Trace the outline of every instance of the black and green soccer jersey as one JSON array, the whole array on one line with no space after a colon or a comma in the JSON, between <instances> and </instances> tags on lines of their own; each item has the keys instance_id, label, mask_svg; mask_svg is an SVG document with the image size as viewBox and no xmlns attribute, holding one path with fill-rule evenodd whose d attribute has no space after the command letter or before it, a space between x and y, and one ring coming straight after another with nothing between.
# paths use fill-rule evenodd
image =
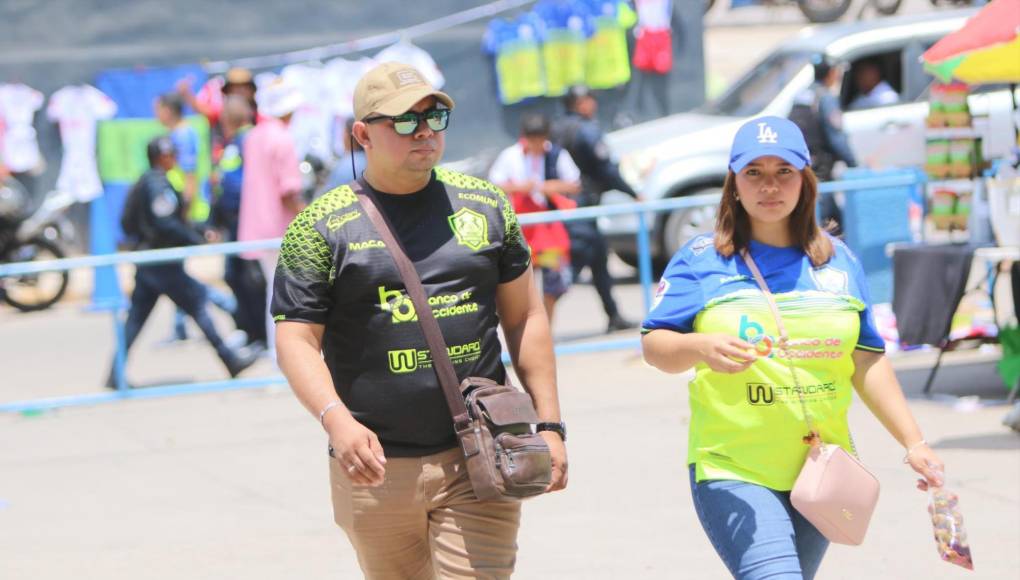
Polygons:
<instances>
[{"instance_id":1,"label":"black and green soccer jersey","mask_svg":"<svg viewBox=\"0 0 1020 580\"><path fill-rule=\"evenodd\" d=\"M271 310L275 320L296 321L325 325L323 349L337 392L354 417L378 435L386 453L392 456L423 456L456 446L450 414L432 366L432 359L414 310L392 258L350 186L345 185L329 191L304 210L290 225L282 243ZM483 180L437 168L428 186L419 192L399 196L375 191L381 211L387 215L422 280L459 377L480 376L502 381L505 375L497 332L496 292L498 285L518 278L530 265L530 254L509 201L502 191Z\"/></svg>"}]
</instances>

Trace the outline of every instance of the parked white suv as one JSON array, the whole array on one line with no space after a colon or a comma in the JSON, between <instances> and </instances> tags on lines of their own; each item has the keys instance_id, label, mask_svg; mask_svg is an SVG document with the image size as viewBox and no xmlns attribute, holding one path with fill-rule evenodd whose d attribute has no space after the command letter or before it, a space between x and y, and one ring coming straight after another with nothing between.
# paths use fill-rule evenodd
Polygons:
<instances>
[{"instance_id":1,"label":"parked white suv","mask_svg":"<svg viewBox=\"0 0 1020 580\"><path fill-rule=\"evenodd\" d=\"M947 34L960 28L975 10L955 10L923 15L807 28L760 61L718 99L697 110L650 121L607 134L607 143L621 162L621 173L647 200L719 192L727 170L729 147L738 128L748 119L763 115L788 116L795 96L813 82L812 60L823 54L830 60L852 65L864 59L880 60L885 78L901 96L898 104L852 111L845 110L856 94L850 74L845 75L840 96L844 109L843 124L860 164L875 160L883 167L923 165L925 153L924 125L928 110L928 87L933 79L924 71L919 57L926 49ZM651 241L653 259L666 260L693 235L713 229L714 207L684 210L657 216ZM977 88L970 98L971 111L978 116L993 111L1004 120L993 125L999 133L985 142L986 155L1005 154L1014 138L1009 117L1012 103L1007 87ZM632 264L636 255L635 236L638 221L634 215L600 219L600 225L617 254ZM603 203L618 203L630 200L616 191L605 194Z\"/></svg>"}]
</instances>

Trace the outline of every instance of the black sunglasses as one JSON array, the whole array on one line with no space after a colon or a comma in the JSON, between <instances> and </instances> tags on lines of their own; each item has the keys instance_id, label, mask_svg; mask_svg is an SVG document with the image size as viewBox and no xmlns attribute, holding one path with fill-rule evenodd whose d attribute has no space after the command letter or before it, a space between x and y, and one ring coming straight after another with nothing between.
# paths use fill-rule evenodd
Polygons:
<instances>
[{"instance_id":1,"label":"black sunglasses","mask_svg":"<svg viewBox=\"0 0 1020 580\"><path fill-rule=\"evenodd\" d=\"M448 125L450 113L449 109L434 108L419 113L411 111L395 116L376 116L363 119L364 123L371 123L383 120L392 120L395 132L400 135L405 136L414 134L420 124L423 120L434 133L444 131Z\"/></svg>"}]
</instances>

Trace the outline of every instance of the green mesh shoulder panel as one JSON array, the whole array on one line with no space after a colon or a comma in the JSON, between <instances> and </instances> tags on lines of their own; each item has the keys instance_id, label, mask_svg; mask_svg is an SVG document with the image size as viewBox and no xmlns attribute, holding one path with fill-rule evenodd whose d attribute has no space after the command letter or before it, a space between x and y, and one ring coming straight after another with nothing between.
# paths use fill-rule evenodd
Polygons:
<instances>
[{"instance_id":1,"label":"green mesh shoulder panel","mask_svg":"<svg viewBox=\"0 0 1020 580\"><path fill-rule=\"evenodd\" d=\"M349 186L343 185L325 193L300 213L289 226L281 244L280 265L286 275L303 279L326 280L330 277L333 267L332 253L328 243L320 232L316 229L316 225L327 216L356 202L357 197Z\"/></svg>"},{"instance_id":2,"label":"green mesh shoulder panel","mask_svg":"<svg viewBox=\"0 0 1020 580\"><path fill-rule=\"evenodd\" d=\"M445 184L460 188L490 191L498 196L504 221L504 244L510 245L520 243L522 235L516 214L504 191L490 182L482 179L443 168L437 166L435 170L437 179Z\"/></svg>"}]
</instances>

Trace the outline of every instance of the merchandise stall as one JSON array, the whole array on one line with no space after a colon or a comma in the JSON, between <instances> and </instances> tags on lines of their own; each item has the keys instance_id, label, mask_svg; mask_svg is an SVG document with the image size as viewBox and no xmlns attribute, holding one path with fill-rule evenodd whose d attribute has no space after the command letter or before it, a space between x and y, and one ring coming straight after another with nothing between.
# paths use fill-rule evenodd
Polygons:
<instances>
[{"instance_id":1,"label":"merchandise stall","mask_svg":"<svg viewBox=\"0 0 1020 580\"><path fill-rule=\"evenodd\" d=\"M893 305L901 340L908 345L931 344L941 349L924 390L929 393L944 352L955 347L959 338L994 339L1001 335L1016 333L1016 326L1002 324L1011 318L995 300L998 273L1011 270L1014 278L1020 278L1016 260L1020 257L1020 188L1016 168L1020 154L1020 114L1017 107L1020 73L1020 0L994 0L967 22L964 27L942 39L922 55L926 69L938 78L931 91L931 103L926 132L926 209L921 226L923 244L894 249L895 280ZM967 289L976 262L985 264L987 273L976 288L988 293L994 315L992 328L966 336L951 335L953 318ZM1004 372L1000 363L1001 376L1015 398L1019 373ZM1014 295L1013 315L1020 312Z\"/></svg>"}]
</instances>

